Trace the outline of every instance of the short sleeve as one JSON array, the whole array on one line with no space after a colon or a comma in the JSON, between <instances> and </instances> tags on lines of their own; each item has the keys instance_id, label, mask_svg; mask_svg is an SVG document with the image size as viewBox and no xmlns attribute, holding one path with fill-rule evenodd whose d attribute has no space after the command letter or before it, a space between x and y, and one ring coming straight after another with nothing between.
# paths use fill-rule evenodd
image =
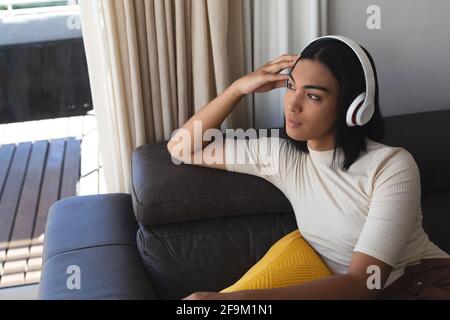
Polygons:
<instances>
[{"instance_id":1,"label":"short sleeve","mask_svg":"<svg viewBox=\"0 0 450 320\"><path fill-rule=\"evenodd\" d=\"M404 149L399 148L400 151L388 159L384 165L378 171L374 179L372 196L366 221L354 250L360 252L367 254L380 260L394 267L397 263L402 252L414 227L415 222L420 211L421 192L420 177L419 169L412 155Z\"/></svg>"},{"instance_id":2,"label":"short sleeve","mask_svg":"<svg viewBox=\"0 0 450 320\"><path fill-rule=\"evenodd\" d=\"M261 138L241 139L233 139L229 138L225 139L225 154L226 168L228 171L248 174L260 177L272 183L281 190L283 190L286 176L289 168L292 164L294 154L291 149L287 140L279 137L259 137Z\"/></svg>"}]
</instances>

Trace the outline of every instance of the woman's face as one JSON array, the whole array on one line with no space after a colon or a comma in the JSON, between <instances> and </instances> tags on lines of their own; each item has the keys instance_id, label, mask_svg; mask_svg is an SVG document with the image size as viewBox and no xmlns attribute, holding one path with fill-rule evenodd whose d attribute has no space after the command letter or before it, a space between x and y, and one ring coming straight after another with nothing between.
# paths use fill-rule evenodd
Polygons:
<instances>
[{"instance_id":1,"label":"woman's face","mask_svg":"<svg viewBox=\"0 0 450 320\"><path fill-rule=\"evenodd\" d=\"M334 126L336 122L338 113L338 95L339 85L338 81L327 67L322 63L308 59L301 59L296 65L292 71L284 101L284 107L286 122L286 131L289 137L295 140L304 141L308 141L308 145L316 149L324 148L327 150L334 147ZM291 121L298 124L290 124Z\"/></svg>"}]
</instances>

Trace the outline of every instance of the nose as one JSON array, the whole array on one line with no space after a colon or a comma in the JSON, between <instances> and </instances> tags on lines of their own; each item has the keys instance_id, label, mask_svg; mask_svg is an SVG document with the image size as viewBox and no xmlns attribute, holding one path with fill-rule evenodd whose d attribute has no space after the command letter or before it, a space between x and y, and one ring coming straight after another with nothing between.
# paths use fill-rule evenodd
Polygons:
<instances>
[{"instance_id":1,"label":"nose","mask_svg":"<svg viewBox=\"0 0 450 320\"><path fill-rule=\"evenodd\" d=\"M292 113L292 114L301 113L303 109L302 104L300 101L290 101L288 104L288 111Z\"/></svg>"},{"instance_id":2,"label":"nose","mask_svg":"<svg viewBox=\"0 0 450 320\"><path fill-rule=\"evenodd\" d=\"M304 104L303 98L301 94L293 93L291 91L291 94L286 93L284 103L285 101L285 112L288 112L292 114L297 114L302 112L303 110L303 102Z\"/></svg>"}]
</instances>

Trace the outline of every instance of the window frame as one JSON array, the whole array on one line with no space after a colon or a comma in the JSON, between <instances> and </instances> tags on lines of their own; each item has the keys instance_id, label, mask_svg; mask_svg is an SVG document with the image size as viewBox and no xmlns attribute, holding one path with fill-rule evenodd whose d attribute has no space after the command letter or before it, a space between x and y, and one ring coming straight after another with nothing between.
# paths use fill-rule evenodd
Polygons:
<instances>
[{"instance_id":1,"label":"window frame","mask_svg":"<svg viewBox=\"0 0 450 320\"><path fill-rule=\"evenodd\" d=\"M0 6L6 7L6 9L0 10L0 17L20 15L29 14L35 14L56 12L65 11L75 10L79 10L79 0L0 0ZM39 7L31 8L26 8L14 9L13 6L15 5L22 4L26 5L27 4L50 3L54 2L55 3L62 1L66 1L69 3L65 5L51 5Z\"/></svg>"}]
</instances>

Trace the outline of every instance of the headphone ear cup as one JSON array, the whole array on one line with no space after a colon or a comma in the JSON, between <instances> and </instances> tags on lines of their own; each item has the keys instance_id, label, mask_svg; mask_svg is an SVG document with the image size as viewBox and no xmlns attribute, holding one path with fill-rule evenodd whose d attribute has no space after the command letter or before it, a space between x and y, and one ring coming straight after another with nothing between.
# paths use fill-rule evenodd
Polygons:
<instances>
[{"instance_id":1,"label":"headphone ear cup","mask_svg":"<svg viewBox=\"0 0 450 320\"><path fill-rule=\"evenodd\" d=\"M346 120L348 126L351 127L358 125L357 120L357 114L359 110L364 102L366 95L365 91L356 97L350 105L350 106L347 111Z\"/></svg>"},{"instance_id":2,"label":"headphone ear cup","mask_svg":"<svg viewBox=\"0 0 450 320\"><path fill-rule=\"evenodd\" d=\"M358 125L362 126L369 122L373 115L375 110L374 106L375 105L366 103L364 106L364 107L358 109L356 115L356 120L358 124Z\"/></svg>"}]
</instances>

